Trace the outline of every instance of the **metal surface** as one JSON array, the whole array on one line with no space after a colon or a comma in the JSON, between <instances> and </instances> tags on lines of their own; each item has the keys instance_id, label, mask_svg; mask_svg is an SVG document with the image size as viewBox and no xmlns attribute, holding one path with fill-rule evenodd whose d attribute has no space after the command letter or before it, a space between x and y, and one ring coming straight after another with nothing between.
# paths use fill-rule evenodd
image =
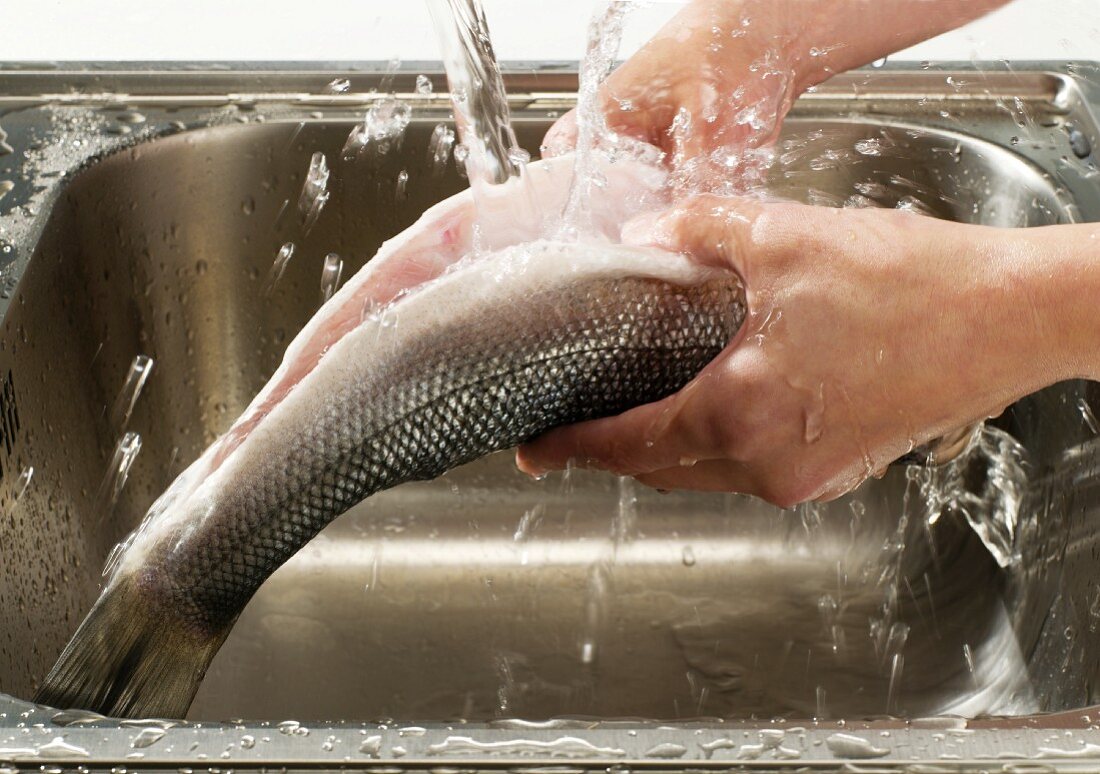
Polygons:
<instances>
[{"instance_id":1,"label":"metal surface","mask_svg":"<svg viewBox=\"0 0 1100 774\"><path fill-rule=\"evenodd\" d=\"M932 526L916 485L901 469L827 508L782 512L746 498L656 493L582 471L533 483L515 471L507 454L373 498L340 519L269 580L247 609L202 685L192 719L302 720L313 732L251 724L176 727L148 747L130 747L139 728L62 726L16 700L0 707L0 759L57 760L194 766L196 760L316 766L334 763L486 766L566 760L571 765L720 766L751 758L788 766L869 757L877 764L918 760L989 769L1042 752L1054 766L1100 742L1082 713L1006 720L858 721L870 717L1068 712L1096 703L1100 666L1094 435L1079 406L1096 405L1092 388L1073 382L1015 405L999 423L1026 444L1034 467L1019 533L1027 551L1019 565L1002 570L962 519L945 515ZM0 375L8 386L0 390L0 692L28 696L97 594L102 561L160 490L236 416L274 368L286 344L316 308L322 259L335 250L351 272L429 205L465 185L453 169L433 175L426 150L433 126L448 117L446 101L410 94L415 116L399 152L346 162L339 151L379 77L358 75L355 94L318 94L332 73L57 74L23 70L0 74L0 122L15 152L0 158L0 179L16 184L0 204ZM1094 160L1072 157L1067 124L1098 141L1090 83L1044 69L1031 74L864 73L826 86L795 107L771 181L775 194L836 206L854 196L969 221L1012 227L1100 218ZM143 353L156 363L126 428L141 434L143 446L115 509L96 508L97 493L121 432L112 410L132 359ZM532 151L555 114L571 105L567 82L535 94L529 74L510 83L519 140ZM293 209L312 152L324 151L333 169L330 201L307 237ZM646 723L486 726L496 718L559 716L728 719L668 728ZM298 248L274 294L261 292L277 248L292 240ZM380 718L422 725L463 719L465 723L406 732L356 723ZM540 745L479 747L478 743L541 739ZM57 737L89 754L40 747ZM16 502L22 472L33 466L30 483ZM834 737L861 734L870 748Z\"/></svg>"}]
</instances>

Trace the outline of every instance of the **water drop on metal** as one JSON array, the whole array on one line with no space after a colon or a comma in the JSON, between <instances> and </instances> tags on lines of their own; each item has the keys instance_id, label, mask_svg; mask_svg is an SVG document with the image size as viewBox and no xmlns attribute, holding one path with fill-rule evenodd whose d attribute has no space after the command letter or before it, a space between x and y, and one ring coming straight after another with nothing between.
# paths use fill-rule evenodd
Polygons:
<instances>
[{"instance_id":1,"label":"water drop on metal","mask_svg":"<svg viewBox=\"0 0 1100 774\"><path fill-rule=\"evenodd\" d=\"M342 94L348 92L351 86L349 78L337 78L327 83L323 89L323 93L332 94Z\"/></svg>"}]
</instances>

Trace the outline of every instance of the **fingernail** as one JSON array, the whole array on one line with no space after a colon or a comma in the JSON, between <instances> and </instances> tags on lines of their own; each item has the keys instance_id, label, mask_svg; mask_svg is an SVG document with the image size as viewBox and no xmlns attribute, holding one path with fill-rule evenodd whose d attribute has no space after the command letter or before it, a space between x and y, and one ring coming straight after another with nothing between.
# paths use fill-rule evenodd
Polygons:
<instances>
[{"instance_id":1,"label":"fingernail","mask_svg":"<svg viewBox=\"0 0 1100 774\"><path fill-rule=\"evenodd\" d=\"M521 449L516 451L515 460L516 467L523 473L535 479L540 479L544 478L551 472L550 469L538 464Z\"/></svg>"}]
</instances>

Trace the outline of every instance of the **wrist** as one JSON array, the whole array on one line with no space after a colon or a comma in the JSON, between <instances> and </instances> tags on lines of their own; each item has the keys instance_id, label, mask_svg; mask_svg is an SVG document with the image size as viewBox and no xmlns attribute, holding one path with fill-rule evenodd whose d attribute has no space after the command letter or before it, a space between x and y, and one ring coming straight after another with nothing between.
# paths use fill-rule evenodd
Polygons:
<instances>
[{"instance_id":1,"label":"wrist","mask_svg":"<svg viewBox=\"0 0 1100 774\"><path fill-rule=\"evenodd\" d=\"M1019 345L1021 375L1031 373L1041 376L1044 383L1034 389L1059 381L1076 378L1100 380L1100 314L1095 301L1100 295L1100 228L1092 225L1062 226L1021 229L998 229L993 233L994 250L1007 292L1005 300L1009 314L1005 324L1016 330L1011 336Z\"/></svg>"}]
</instances>

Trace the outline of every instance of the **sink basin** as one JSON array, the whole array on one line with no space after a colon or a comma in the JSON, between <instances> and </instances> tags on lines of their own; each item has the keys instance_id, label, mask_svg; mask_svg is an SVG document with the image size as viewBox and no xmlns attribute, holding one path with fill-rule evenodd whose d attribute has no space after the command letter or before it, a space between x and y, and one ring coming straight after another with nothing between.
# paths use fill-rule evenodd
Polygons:
<instances>
[{"instance_id":1,"label":"sink basin","mask_svg":"<svg viewBox=\"0 0 1100 774\"><path fill-rule=\"evenodd\" d=\"M745 497L652 492L628 481L578 470L531 482L502 453L427 482L376 495L336 521L273 576L250 603L211 668L191 710L191 721L313 721L346 730L352 755L364 739L347 729L384 718L429 728L386 741L375 758L492 754L475 733L581 733L599 721L625 735L567 758L643 759L639 738L660 746L661 725L607 722L632 717L670 722L715 717L705 729L736 727L748 740L648 758L728 762L765 727L812 727L803 754L912 759L918 736L932 749L959 718L1021 715L971 724L990 733L1063 724L1085 745L1100 663L1095 493L1097 389L1068 382L1020 402L994 423L1026 449L1028 478L1016 524L1018 561L1003 567L959 512L942 512L921 493L929 472L898 467L835 504L782 511ZM0 273L5 304L0 343L0 508L0 693L29 698L96 596L104 560L160 491L234 419L277 366L285 345L318 307L322 259L332 251L343 257L345 278L430 205L466 186L451 162L441 171L430 162L429 138L448 112L439 97L419 101L401 146L382 156L341 159L341 149L377 78L366 73L349 96L304 92L302 73L235 74L251 96L216 96L232 73L164 73L141 94L142 74L92 74L83 94L60 98L47 72L0 72L0 122L19 153L0 160L17 184L0 206L0 242L15 249ZM1013 228L1100 219L1100 194L1090 159L1070 158L1069 129L1098 139L1088 105L1093 85L1048 68L983 79L971 95L943 87L943 74L891 70L839 79L799 103L787 124L768 186L775 195L830 206L899 206L932 216ZM533 83L514 76L518 136L533 153L554 116L571 103L571 77L549 74ZM311 153L329 158L331 199L307 234L294 208ZM830 742L843 727L912 734L911 750L869 754ZM141 435L140 451L113 505L113 453L125 430ZM155 363L127 421L119 396L135 356ZM97 749L122 758L133 732L99 719ZM297 249L272 292L264 290L276 253L288 241ZM474 747L433 748L460 720ZM224 746L226 727L213 725L201 743L217 753ZM502 755L558 757L552 748L504 749ZM53 717L11 698L10 721L21 711ZM593 719L559 726L534 722L563 716ZM1022 756L1039 747L1017 732ZM288 746L299 740L293 729L274 740ZM1018 103L994 98L1000 92L1025 95ZM0 704L0 762L6 740Z\"/></svg>"}]
</instances>

